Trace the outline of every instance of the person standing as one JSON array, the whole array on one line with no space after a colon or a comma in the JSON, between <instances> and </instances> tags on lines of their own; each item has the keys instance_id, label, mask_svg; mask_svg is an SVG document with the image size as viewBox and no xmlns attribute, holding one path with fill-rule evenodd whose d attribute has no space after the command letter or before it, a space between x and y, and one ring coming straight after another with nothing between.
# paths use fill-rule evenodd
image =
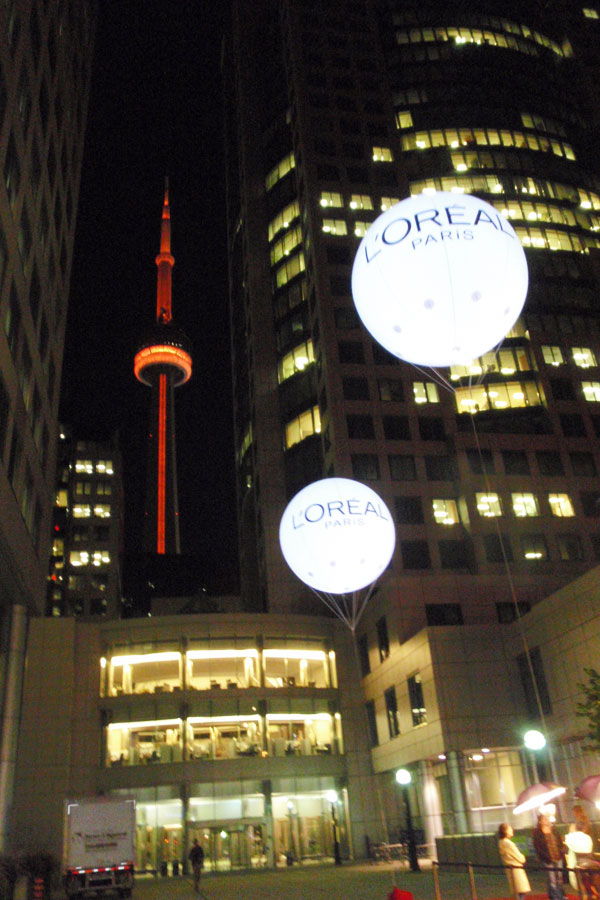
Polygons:
<instances>
[{"instance_id":1,"label":"person standing","mask_svg":"<svg viewBox=\"0 0 600 900\"><path fill-rule=\"evenodd\" d=\"M567 850L566 846L561 836L554 828L548 816L539 814L537 827L533 831L533 843L538 858L547 872L549 900L566 900L563 888L563 876L564 860Z\"/></svg>"},{"instance_id":2,"label":"person standing","mask_svg":"<svg viewBox=\"0 0 600 900\"><path fill-rule=\"evenodd\" d=\"M516 900L522 900L531 889L524 867L526 857L512 840L514 833L513 828L507 823L502 823L498 830L498 846L501 859L506 867L505 871L512 897Z\"/></svg>"},{"instance_id":3,"label":"person standing","mask_svg":"<svg viewBox=\"0 0 600 900\"><path fill-rule=\"evenodd\" d=\"M202 871L204 863L204 852L202 847L199 843L197 839L194 839L193 844L188 857L192 865L194 884L194 889L196 893L200 893L200 883Z\"/></svg>"}]
</instances>

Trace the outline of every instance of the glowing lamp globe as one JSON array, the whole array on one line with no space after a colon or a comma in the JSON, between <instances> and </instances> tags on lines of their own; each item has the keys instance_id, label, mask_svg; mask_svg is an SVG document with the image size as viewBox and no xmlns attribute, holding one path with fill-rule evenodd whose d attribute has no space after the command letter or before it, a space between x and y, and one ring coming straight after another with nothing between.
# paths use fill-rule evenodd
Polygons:
<instances>
[{"instance_id":1,"label":"glowing lamp globe","mask_svg":"<svg viewBox=\"0 0 600 900\"><path fill-rule=\"evenodd\" d=\"M526 748L532 750L539 750L545 747L547 742L545 736L539 730L528 730L524 736L524 743Z\"/></svg>"},{"instance_id":2,"label":"glowing lamp globe","mask_svg":"<svg viewBox=\"0 0 600 900\"><path fill-rule=\"evenodd\" d=\"M377 342L394 355L416 365L435 367L466 363L499 345L518 317L526 300L528 273L524 251L510 222L491 205L474 196L440 192L411 197L393 206L374 221L359 245L352 270L352 291L355 305L362 322Z\"/></svg>"},{"instance_id":3,"label":"glowing lamp globe","mask_svg":"<svg viewBox=\"0 0 600 900\"><path fill-rule=\"evenodd\" d=\"M300 491L287 505L280 522L279 537L282 553L289 567L304 583L318 591L334 594L342 594L361 589L375 581L388 565L395 547L395 528L391 514L383 501L372 489L356 481L343 478L329 478L312 483Z\"/></svg>"},{"instance_id":4,"label":"glowing lamp globe","mask_svg":"<svg viewBox=\"0 0 600 900\"><path fill-rule=\"evenodd\" d=\"M593 840L591 836L581 831L574 831L565 835L565 842L571 851L577 854L591 854L593 850Z\"/></svg>"}]
</instances>

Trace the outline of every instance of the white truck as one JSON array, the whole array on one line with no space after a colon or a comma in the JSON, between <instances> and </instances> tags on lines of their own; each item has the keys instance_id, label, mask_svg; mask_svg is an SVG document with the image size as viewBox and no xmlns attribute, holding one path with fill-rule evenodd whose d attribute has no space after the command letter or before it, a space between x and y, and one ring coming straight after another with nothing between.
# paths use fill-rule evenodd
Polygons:
<instances>
[{"instance_id":1,"label":"white truck","mask_svg":"<svg viewBox=\"0 0 600 900\"><path fill-rule=\"evenodd\" d=\"M135 800L99 797L67 801L65 805L64 849L64 871L67 898L82 897L86 895L113 892L122 898L131 897L134 879Z\"/></svg>"}]
</instances>

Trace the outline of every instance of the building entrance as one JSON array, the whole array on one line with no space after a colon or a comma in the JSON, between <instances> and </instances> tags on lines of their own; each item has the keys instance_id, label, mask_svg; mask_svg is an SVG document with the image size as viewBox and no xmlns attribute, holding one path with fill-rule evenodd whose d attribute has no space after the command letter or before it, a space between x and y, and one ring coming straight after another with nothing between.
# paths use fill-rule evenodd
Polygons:
<instances>
[{"instance_id":1,"label":"building entrance","mask_svg":"<svg viewBox=\"0 0 600 900\"><path fill-rule=\"evenodd\" d=\"M266 849L264 837L266 833L265 822L251 824L227 823L205 826L194 824L189 827L188 838L190 848L196 838L202 846L205 856L204 869L210 871L223 871L235 869L266 867Z\"/></svg>"}]
</instances>

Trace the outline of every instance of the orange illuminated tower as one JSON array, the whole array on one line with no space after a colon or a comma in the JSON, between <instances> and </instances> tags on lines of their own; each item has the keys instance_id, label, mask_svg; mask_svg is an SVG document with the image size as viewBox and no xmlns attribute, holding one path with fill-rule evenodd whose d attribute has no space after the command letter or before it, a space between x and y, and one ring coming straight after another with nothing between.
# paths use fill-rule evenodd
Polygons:
<instances>
[{"instance_id":1,"label":"orange illuminated tower","mask_svg":"<svg viewBox=\"0 0 600 900\"><path fill-rule=\"evenodd\" d=\"M189 380L192 370L189 338L172 322L171 277L174 260L171 251L169 192L166 180L161 225L160 251L156 258L157 271L157 302L155 323L145 334L134 359L134 372L137 379L152 389L151 415L148 437L148 468L145 503L144 548L146 552L161 554L180 554L180 546L175 441L174 389Z\"/></svg>"}]
</instances>

